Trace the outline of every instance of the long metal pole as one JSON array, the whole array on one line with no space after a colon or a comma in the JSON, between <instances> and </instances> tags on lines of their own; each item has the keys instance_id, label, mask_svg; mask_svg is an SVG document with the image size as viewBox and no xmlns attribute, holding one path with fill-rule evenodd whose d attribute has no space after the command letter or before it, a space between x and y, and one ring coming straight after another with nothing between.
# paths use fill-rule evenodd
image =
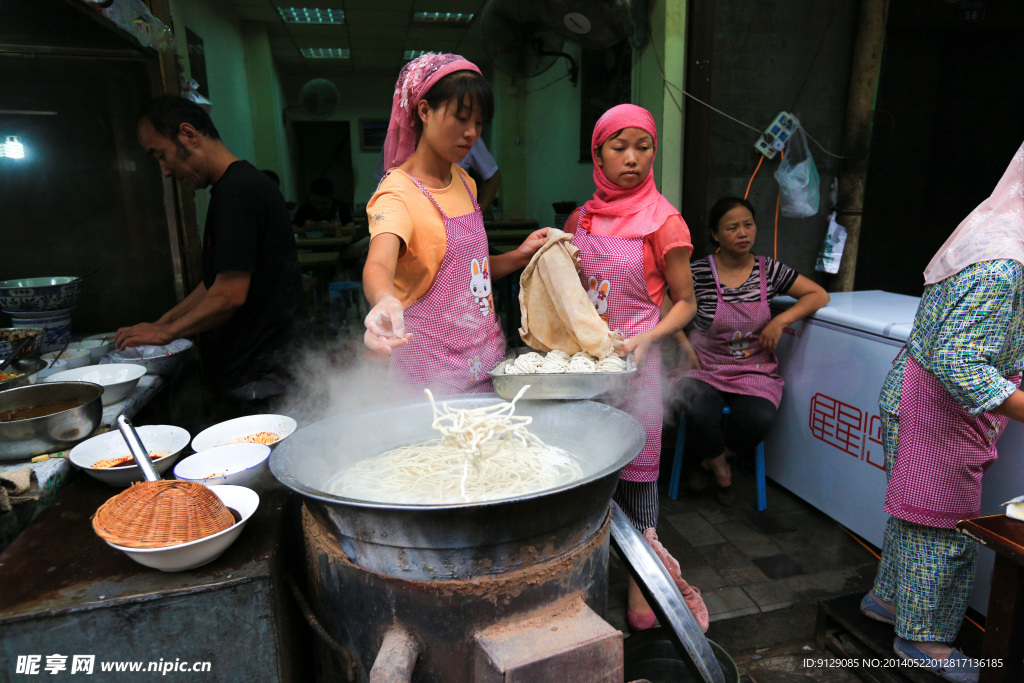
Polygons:
<instances>
[{"instance_id":1,"label":"long metal pole","mask_svg":"<svg viewBox=\"0 0 1024 683\"><path fill-rule=\"evenodd\" d=\"M839 178L837 221L847 229L847 238L839 271L831 287L832 291L852 291L854 284L861 229L864 191L869 156L874 104L885 37L885 28L888 0L861 0L858 25L851 71L843 145L844 162Z\"/></svg>"}]
</instances>

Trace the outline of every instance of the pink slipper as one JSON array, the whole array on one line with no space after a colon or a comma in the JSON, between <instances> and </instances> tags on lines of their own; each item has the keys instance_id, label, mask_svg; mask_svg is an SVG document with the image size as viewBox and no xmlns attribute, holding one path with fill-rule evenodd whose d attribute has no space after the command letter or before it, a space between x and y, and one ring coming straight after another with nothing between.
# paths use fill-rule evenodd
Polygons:
<instances>
[{"instance_id":1,"label":"pink slipper","mask_svg":"<svg viewBox=\"0 0 1024 683\"><path fill-rule=\"evenodd\" d=\"M653 628L656 624L657 618L653 610L642 614L627 608L627 619L630 629L635 632Z\"/></svg>"},{"instance_id":2,"label":"pink slipper","mask_svg":"<svg viewBox=\"0 0 1024 683\"><path fill-rule=\"evenodd\" d=\"M696 587L690 586L681 575L680 566L678 562L664 547L660 542L654 528L648 528L643 535L664 565L679 589L687 605L701 628L702 632L706 632L709 626L709 612L701 596L700 590Z\"/></svg>"}]
</instances>

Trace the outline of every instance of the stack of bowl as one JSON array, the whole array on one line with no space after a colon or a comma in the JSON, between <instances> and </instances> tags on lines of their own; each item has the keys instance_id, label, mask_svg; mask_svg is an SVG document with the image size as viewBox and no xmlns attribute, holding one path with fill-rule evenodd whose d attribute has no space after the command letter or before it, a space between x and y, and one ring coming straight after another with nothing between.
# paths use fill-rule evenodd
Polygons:
<instances>
[{"instance_id":1,"label":"stack of bowl","mask_svg":"<svg viewBox=\"0 0 1024 683\"><path fill-rule=\"evenodd\" d=\"M71 311L76 304L81 288L81 278L68 276L28 278L0 281L0 310L10 316L13 328L38 328L44 330L36 349L40 354L60 349L71 337Z\"/></svg>"}]
</instances>

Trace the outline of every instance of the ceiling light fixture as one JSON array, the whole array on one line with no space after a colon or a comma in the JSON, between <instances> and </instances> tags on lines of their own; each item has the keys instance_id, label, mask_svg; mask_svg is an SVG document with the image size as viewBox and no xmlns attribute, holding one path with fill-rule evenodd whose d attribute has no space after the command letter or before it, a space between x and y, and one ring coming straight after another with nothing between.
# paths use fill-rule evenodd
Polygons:
<instances>
[{"instance_id":1,"label":"ceiling light fixture","mask_svg":"<svg viewBox=\"0 0 1024 683\"><path fill-rule=\"evenodd\" d=\"M413 13L413 24L457 26L464 26L469 24L474 19L475 13L445 12L422 11Z\"/></svg>"},{"instance_id":2,"label":"ceiling light fixture","mask_svg":"<svg viewBox=\"0 0 1024 683\"><path fill-rule=\"evenodd\" d=\"M12 135L6 136L6 140L4 144L0 146L0 156L15 159L23 159L25 155L24 146L19 140L17 136Z\"/></svg>"},{"instance_id":3,"label":"ceiling light fixture","mask_svg":"<svg viewBox=\"0 0 1024 683\"><path fill-rule=\"evenodd\" d=\"M277 7L282 18L286 23L309 24L333 24L340 25L345 23L345 15L344 10L335 9L290 7Z\"/></svg>"},{"instance_id":4,"label":"ceiling light fixture","mask_svg":"<svg viewBox=\"0 0 1024 683\"><path fill-rule=\"evenodd\" d=\"M301 53L303 57L317 59L350 59L350 49L346 48L302 48Z\"/></svg>"}]
</instances>

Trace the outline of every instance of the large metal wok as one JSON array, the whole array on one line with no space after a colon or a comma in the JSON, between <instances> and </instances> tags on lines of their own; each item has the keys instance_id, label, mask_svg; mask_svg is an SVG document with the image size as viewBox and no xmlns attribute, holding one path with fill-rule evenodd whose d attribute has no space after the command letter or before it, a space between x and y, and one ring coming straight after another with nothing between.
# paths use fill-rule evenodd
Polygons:
<instances>
[{"instance_id":1,"label":"large metal wok","mask_svg":"<svg viewBox=\"0 0 1024 683\"><path fill-rule=\"evenodd\" d=\"M341 549L354 564L372 571L413 580L449 580L502 572L543 561L587 540L603 525L620 470L640 452L646 435L637 421L622 411L594 401L519 401L515 412L535 418L528 429L546 442L579 456L584 462L584 474L579 480L534 494L474 504L418 505L364 501L330 494L328 484L344 469L360 460L398 446L433 438L431 405L424 400L335 416L300 430L273 450L270 469L281 482L304 496L321 502L320 510L338 536ZM476 408L502 401L494 395L473 394L447 397L440 401L454 408Z\"/></svg>"}]
</instances>

